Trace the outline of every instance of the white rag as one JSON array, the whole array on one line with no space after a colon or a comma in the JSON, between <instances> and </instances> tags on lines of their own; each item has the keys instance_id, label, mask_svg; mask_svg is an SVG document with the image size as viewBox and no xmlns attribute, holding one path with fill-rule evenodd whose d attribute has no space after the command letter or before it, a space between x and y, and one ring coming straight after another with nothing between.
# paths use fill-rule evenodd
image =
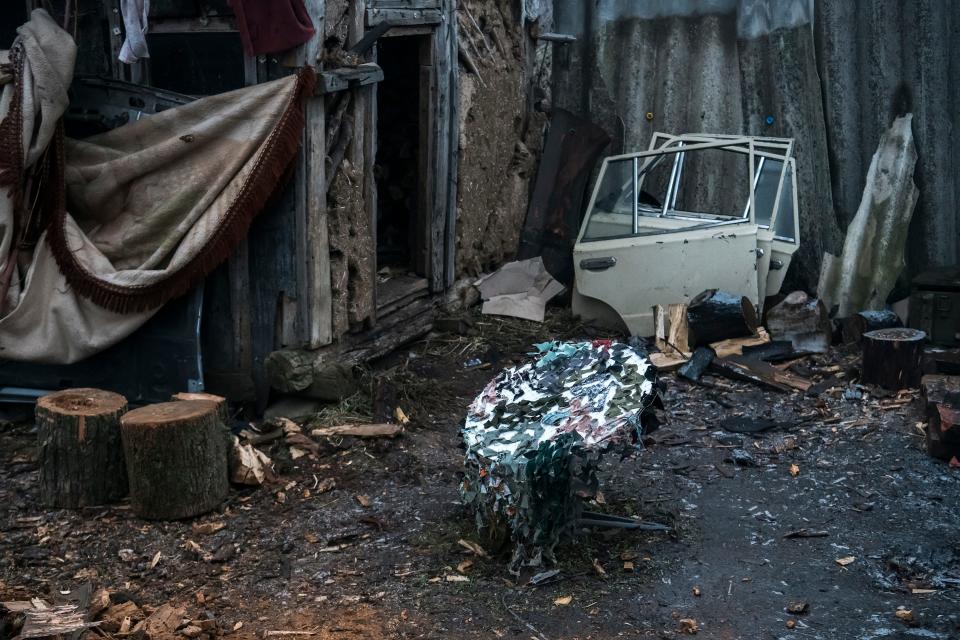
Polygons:
<instances>
[{"instance_id":1,"label":"white rag","mask_svg":"<svg viewBox=\"0 0 960 640\"><path fill-rule=\"evenodd\" d=\"M148 28L149 0L121 0L121 9L126 36L118 57L120 61L130 65L142 58L149 58L149 53L146 40Z\"/></svg>"}]
</instances>

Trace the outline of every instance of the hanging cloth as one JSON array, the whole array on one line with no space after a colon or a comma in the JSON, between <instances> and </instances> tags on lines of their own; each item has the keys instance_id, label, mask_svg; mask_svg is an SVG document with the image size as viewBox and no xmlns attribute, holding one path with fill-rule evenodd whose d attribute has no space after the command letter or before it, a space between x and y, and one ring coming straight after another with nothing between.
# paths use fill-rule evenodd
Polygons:
<instances>
[{"instance_id":1,"label":"hanging cloth","mask_svg":"<svg viewBox=\"0 0 960 640\"><path fill-rule=\"evenodd\" d=\"M149 58L149 53L146 38L148 27L148 17L150 5L150 0L121 0L120 6L126 35L118 57L120 61L130 65L142 58Z\"/></svg>"},{"instance_id":2,"label":"hanging cloth","mask_svg":"<svg viewBox=\"0 0 960 640\"><path fill-rule=\"evenodd\" d=\"M236 15L237 24L246 52L250 55L270 54L286 51L306 42L314 35L315 30L302 0L228 0Z\"/></svg>"}]
</instances>

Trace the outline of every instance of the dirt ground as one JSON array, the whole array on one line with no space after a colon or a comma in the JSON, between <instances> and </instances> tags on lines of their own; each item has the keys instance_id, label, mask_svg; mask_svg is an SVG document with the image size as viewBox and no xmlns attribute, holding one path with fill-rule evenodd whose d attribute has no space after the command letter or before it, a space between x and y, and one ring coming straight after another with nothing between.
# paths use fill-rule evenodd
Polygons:
<instances>
[{"instance_id":1,"label":"dirt ground","mask_svg":"<svg viewBox=\"0 0 960 640\"><path fill-rule=\"evenodd\" d=\"M147 611L169 602L186 608L189 619L216 619L211 636L305 638L533 638L541 640L630 637L681 638L694 623L703 638L960 638L960 472L925 455L918 402L911 394L881 397L855 383L856 358L840 351L803 362L816 384L813 394L784 394L709 376L697 387L665 374L663 424L642 454L625 462L610 456L603 469L603 503L590 508L667 524L671 533L591 532L560 547L557 577L536 586L526 584L532 571L515 580L507 571L508 548L497 552L477 533L472 516L459 504L457 490L462 461L458 429L468 403L500 367L524 360L531 343L547 338L595 337L558 310L543 325L473 316L466 334L439 334L394 355L376 369L412 422L396 440L319 442L319 455L292 460L281 441L262 447L273 459L279 477L269 487L234 489L220 510L188 522L148 522L137 519L126 504L71 512L44 509L38 502L35 432L29 423L0 428L0 600L61 599L85 585L109 590L113 604L129 599ZM371 399L362 392L315 418L331 423L370 415ZM767 417L777 426L757 437L723 431L719 422L730 416ZM486 547L490 557L476 556L460 543L461 538ZM732 462L737 449L751 454L745 465ZM472 357L491 367L464 369ZM208 523L224 524L221 530L205 535ZM787 606L800 602L803 613L787 613ZM270 635L268 631L301 631L300 635ZM322 492L328 478L336 487Z\"/></svg>"}]
</instances>

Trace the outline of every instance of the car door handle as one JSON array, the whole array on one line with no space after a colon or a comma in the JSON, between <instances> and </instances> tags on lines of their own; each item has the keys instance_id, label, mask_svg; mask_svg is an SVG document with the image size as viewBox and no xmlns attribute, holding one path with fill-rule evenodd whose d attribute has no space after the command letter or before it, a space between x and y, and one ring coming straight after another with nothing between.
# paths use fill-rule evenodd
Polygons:
<instances>
[{"instance_id":1,"label":"car door handle","mask_svg":"<svg viewBox=\"0 0 960 640\"><path fill-rule=\"evenodd\" d=\"M604 257L602 258L595 258L585 259L580 262L580 268L590 271L603 271L615 266L617 261L615 257Z\"/></svg>"},{"instance_id":2,"label":"car door handle","mask_svg":"<svg viewBox=\"0 0 960 640\"><path fill-rule=\"evenodd\" d=\"M785 266L782 260L774 258L775 259L771 259L769 267L772 270L780 270Z\"/></svg>"}]
</instances>

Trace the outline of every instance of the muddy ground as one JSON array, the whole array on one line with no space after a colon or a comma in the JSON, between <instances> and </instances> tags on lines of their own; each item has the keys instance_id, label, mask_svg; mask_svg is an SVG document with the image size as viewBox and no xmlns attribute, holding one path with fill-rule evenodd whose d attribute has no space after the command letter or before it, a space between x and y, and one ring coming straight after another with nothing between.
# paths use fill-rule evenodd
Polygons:
<instances>
[{"instance_id":1,"label":"muddy ground","mask_svg":"<svg viewBox=\"0 0 960 640\"><path fill-rule=\"evenodd\" d=\"M186 522L148 522L137 519L125 504L76 512L47 510L38 504L35 434L31 424L7 425L0 432L0 601L40 596L52 602L84 585L109 589L114 603L130 599L147 611L166 603L187 607L187 618L216 618L216 634L244 640L272 631L307 631L280 638L547 638L682 637L693 620L703 638L960 638L960 472L925 456L918 401L910 395L881 397L855 384L856 357L839 352L803 362L820 395L784 394L708 376L705 386L693 386L665 374L663 424L644 453L631 460L608 459L602 476L603 503L592 508L668 524L671 533L594 532L561 546L557 578L535 587L507 573L508 550L491 549L457 499L462 456L457 431L466 406L498 368L524 359L530 344L545 338L594 337L558 310L542 325L473 316L467 335L438 334L391 357L376 370L397 392L397 402L413 422L398 440L321 442L318 456L293 459L280 441L263 447L274 459L279 478L270 487L234 489L220 511ZM735 415L770 418L777 427L756 437L723 431L720 420ZM368 394L361 393L315 419L328 423L365 417L372 410ZM457 542L464 539L485 545L491 557L477 557ZM733 463L735 449L750 451L755 467ZM465 370L463 363L475 357L492 366ZM784 610L795 601L806 604L803 614ZM204 535L206 523L224 524L222 530ZM205 560L189 540L215 557ZM821 537L787 537L801 531ZM328 478L337 486L321 492Z\"/></svg>"}]
</instances>

